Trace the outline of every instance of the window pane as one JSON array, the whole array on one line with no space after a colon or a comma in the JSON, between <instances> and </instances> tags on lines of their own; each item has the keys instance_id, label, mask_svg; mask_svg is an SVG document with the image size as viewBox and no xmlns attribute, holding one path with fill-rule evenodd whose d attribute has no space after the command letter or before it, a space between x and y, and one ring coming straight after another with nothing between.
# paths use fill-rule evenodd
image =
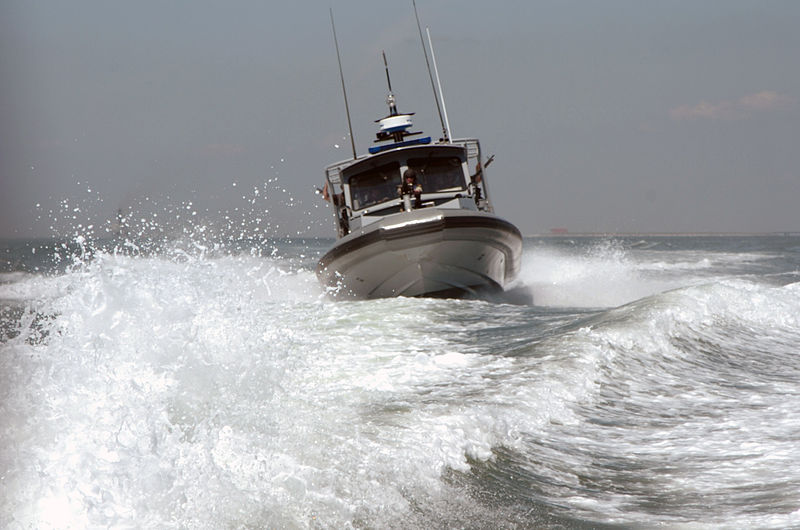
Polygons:
<instances>
[{"instance_id":1,"label":"window pane","mask_svg":"<svg viewBox=\"0 0 800 530\"><path fill-rule=\"evenodd\" d=\"M397 198L397 189L401 182L399 166L399 162L391 162L362 172L352 176L349 180L352 203L354 209L362 209L377 203L392 199Z\"/></svg>"},{"instance_id":2,"label":"window pane","mask_svg":"<svg viewBox=\"0 0 800 530\"><path fill-rule=\"evenodd\" d=\"M409 167L413 168L417 172L419 180L423 189L423 193L430 193L463 190L465 184L461 161L458 157L431 157L427 158L413 158L408 160Z\"/></svg>"}]
</instances>

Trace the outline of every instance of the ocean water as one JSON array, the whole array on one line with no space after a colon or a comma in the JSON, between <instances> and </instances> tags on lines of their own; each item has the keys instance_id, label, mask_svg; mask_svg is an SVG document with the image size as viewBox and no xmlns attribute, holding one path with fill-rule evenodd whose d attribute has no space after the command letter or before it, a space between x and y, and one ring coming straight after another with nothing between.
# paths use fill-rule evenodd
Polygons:
<instances>
[{"instance_id":1,"label":"ocean water","mask_svg":"<svg viewBox=\"0 0 800 530\"><path fill-rule=\"evenodd\" d=\"M369 301L332 301L319 286L312 269L331 241L187 239L149 245L139 241L22 241L0 243L0 528L781 528L800 527L800 237L689 237L643 236L634 238L526 238L521 276L505 295L492 300L392 299Z\"/></svg>"}]
</instances>

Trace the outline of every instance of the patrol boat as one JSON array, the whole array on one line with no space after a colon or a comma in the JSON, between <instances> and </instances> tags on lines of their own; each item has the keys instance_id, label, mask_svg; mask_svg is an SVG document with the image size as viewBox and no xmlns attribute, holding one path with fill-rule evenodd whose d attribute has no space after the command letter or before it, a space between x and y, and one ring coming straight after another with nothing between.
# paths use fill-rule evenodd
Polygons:
<instances>
[{"instance_id":1,"label":"patrol boat","mask_svg":"<svg viewBox=\"0 0 800 530\"><path fill-rule=\"evenodd\" d=\"M353 159L335 163L326 168L323 196L332 203L338 241L319 261L316 272L321 285L334 297L364 299L404 296L460 297L466 295L480 295L501 290L517 275L520 267L522 244L521 232L511 223L494 214L485 170L494 157L483 160L479 140L472 138L451 140L445 117L442 121L444 137L435 142L420 132L411 132L413 114L398 113L384 54L389 92L387 99L389 115L377 121L379 129L375 143L365 155L357 156L353 141Z\"/></svg>"}]
</instances>

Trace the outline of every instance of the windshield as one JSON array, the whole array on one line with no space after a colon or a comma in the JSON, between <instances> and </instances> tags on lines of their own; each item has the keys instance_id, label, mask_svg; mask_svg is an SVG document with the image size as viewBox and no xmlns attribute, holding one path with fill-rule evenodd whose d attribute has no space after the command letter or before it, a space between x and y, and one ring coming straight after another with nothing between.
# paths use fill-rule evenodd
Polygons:
<instances>
[{"instance_id":1,"label":"windshield","mask_svg":"<svg viewBox=\"0 0 800 530\"><path fill-rule=\"evenodd\" d=\"M424 193L446 192L463 190L465 185L462 163L459 157L451 156L447 157L438 157L412 158L408 160L409 167L414 169L420 177L420 181Z\"/></svg>"},{"instance_id":2,"label":"windshield","mask_svg":"<svg viewBox=\"0 0 800 530\"><path fill-rule=\"evenodd\" d=\"M397 189L401 183L399 162L394 161L359 173L350 177L349 182L353 209L361 209L397 197Z\"/></svg>"}]
</instances>

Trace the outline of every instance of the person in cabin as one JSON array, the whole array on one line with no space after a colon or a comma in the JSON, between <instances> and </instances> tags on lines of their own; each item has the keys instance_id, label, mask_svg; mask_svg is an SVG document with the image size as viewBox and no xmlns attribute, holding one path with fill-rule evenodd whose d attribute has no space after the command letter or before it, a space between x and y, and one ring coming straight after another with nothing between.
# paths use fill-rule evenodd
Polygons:
<instances>
[{"instance_id":1,"label":"person in cabin","mask_svg":"<svg viewBox=\"0 0 800 530\"><path fill-rule=\"evenodd\" d=\"M415 200L414 208L421 208L421 200L422 186L417 181L417 175L415 169L409 168L404 172L403 179L403 183L400 189L400 195L413 195Z\"/></svg>"},{"instance_id":2,"label":"person in cabin","mask_svg":"<svg viewBox=\"0 0 800 530\"><path fill-rule=\"evenodd\" d=\"M344 193L343 191L337 194L331 195L328 188L328 182L326 181L323 188L321 192L323 199L329 202L332 200L333 204L338 207L344 206Z\"/></svg>"},{"instance_id":3,"label":"person in cabin","mask_svg":"<svg viewBox=\"0 0 800 530\"><path fill-rule=\"evenodd\" d=\"M341 233L345 234L349 233L349 221L347 215L344 197L344 192L331 194L328 187L328 182L326 181L321 193L324 200L332 203L336 209L337 215L341 229L340 228Z\"/></svg>"},{"instance_id":4,"label":"person in cabin","mask_svg":"<svg viewBox=\"0 0 800 530\"><path fill-rule=\"evenodd\" d=\"M479 160L476 166L476 170L474 174L470 176L470 180L474 190L476 204L482 200L482 188L481 184L483 175L483 165ZM486 163L487 166L492 163L495 155L491 155Z\"/></svg>"},{"instance_id":5,"label":"person in cabin","mask_svg":"<svg viewBox=\"0 0 800 530\"><path fill-rule=\"evenodd\" d=\"M482 166L481 162L478 162L476 166L476 170L474 174L470 177L472 183L479 184L482 180Z\"/></svg>"}]
</instances>

